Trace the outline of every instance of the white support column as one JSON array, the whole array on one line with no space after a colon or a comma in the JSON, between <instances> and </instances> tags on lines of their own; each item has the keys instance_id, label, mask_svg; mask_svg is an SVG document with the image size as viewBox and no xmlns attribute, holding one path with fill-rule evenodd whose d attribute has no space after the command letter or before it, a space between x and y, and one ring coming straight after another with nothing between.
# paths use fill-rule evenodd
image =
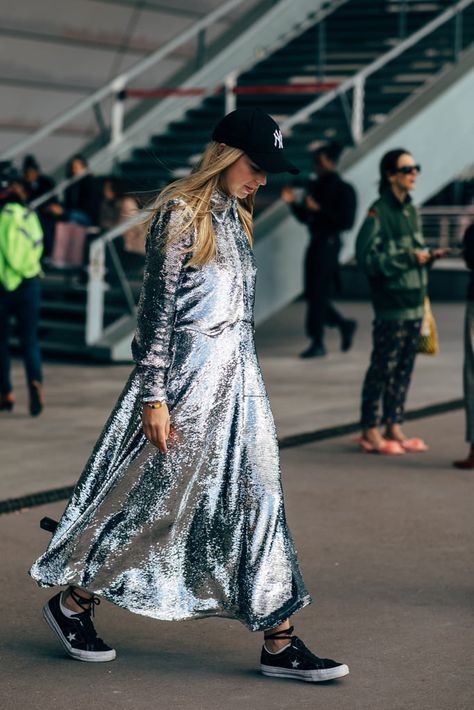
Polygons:
<instances>
[{"instance_id":1,"label":"white support column","mask_svg":"<svg viewBox=\"0 0 474 710\"><path fill-rule=\"evenodd\" d=\"M236 95L234 91L237 83L238 74L235 72L231 72L226 78L224 83L225 91L225 113L226 115L236 109Z\"/></svg>"},{"instance_id":2,"label":"white support column","mask_svg":"<svg viewBox=\"0 0 474 710\"><path fill-rule=\"evenodd\" d=\"M86 332L85 337L87 345L91 345L98 341L103 333L104 311L105 273L105 244L100 238L91 243L88 271L87 305L86 310Z\"/></svg>"},{"instance_id":3,"label":"white support column","mask_svg":"<svg viewBox=\"0 0 474 710\"><path fill-rule=\"evenodd\" d=\"M114 102L112 106L111 113L110 143L110 147L115 147L120 144L123 140L125 105L125 98L121 94L125 87L124 81L120 78L114 83Z\"/></svg>"},{"instance_id":4,"label":"white support column","mask_svg":"<svg viewBox=\"0 0 474 710\"><path fill-rule=\"evenodd\" d=\"M364 132L364 102L365 80L365 76L358 76L354 82L351 129L353 140L356 145L360 143Z\"/></svg>"}]
</instances>

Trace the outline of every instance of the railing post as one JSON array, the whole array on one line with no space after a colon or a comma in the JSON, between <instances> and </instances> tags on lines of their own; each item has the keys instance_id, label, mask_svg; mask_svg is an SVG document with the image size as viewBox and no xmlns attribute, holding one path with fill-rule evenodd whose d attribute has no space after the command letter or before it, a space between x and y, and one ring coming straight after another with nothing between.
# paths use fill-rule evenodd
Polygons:
<instances>
[{"instance_id":1,"label":"railing post","mask_svg":"<svg viewBox=\"0 0 474 710\"><path fill-rule=\"evenodd\" d=\"M205 61L206 51L206 29L201 29L197 36L196 61L196 69L200 69L204 65Z\"/></svg>"},{"instance_id":2,"label":"railing post","mask_svg":"<svg viewBox=\"0 0 474 710\"><path fill-rule=\"evenodd\" d=\"M462 10L457 12L454 21L454 61L457 62L459 58L459 55L462 50L463 38L463 17Z\"/></svg>"},{"instance_id":3,"label":"railing post","mask_svg":"<svg viewBox=\"0 0 474 710\"><path fill-rule=\"evenodd\" d=\"M111 121L110 142L110 146L114 147L120 144L123 140L124 119L125 111L125 103L126 95L124 91L125 85L123 81L119 78L114 87L115 91L114 100L111 111Z\"/></svg>"},{"instance_id":4,"label":"railing post","mask_svg":"<svg viewBox=\"0 0 474 710\"><path fill-rule=\"evenodd\" d=\"M103 332L104 310L105 274L105 246L102 239L98 239L93 241L90 247L89 265L88 270L89 274L87 292L86 323L86 332L85 337L87 345L91 345L98 341Z\"/></svg>"},{"instance_id":5,"label":"railing post","mask_svg":"<svg viewBox=\"0 0 474 710\"><path fill-rule=\"evenodd\" d=\"M399 10L398 23L398 33L399 39L405 39L407 32L407 17L408 5L407 0L403 0L403 1Z\"/></svg>"},{"instance_id":6,"label":"railing post","mask_svg":"<svg viewBox=\"0 0 474 710\"><path fill-rule=\"evenodd\" d=\"M450 241L450 221L449 216L441 216L439 222L439 237L438 246L441 248L449 247Z\"/></svg>"},{"instance_id":7,"label":"railing post","mask_svg":"<svg viewBox=\"0 0 474 710\"><path fill-rule=\"evenodd\" d=\"M323 80L325 75L326 53L326 29L324 19L318 25L318 37L317 60L317 75L320 80Z\"/></svg>"},{"instance_id":8,"label":"railing post","mask_svg":"<svg viewBox=\"0 0 474 710\"><path fill-rule=\"evenodd\" d=\"M226 78L224 83L225 97L225 114L228 114L236 109L236 98L235 89L237 82L238 74L235 72L231 72Z\"/></svg>"},{"instance_id":9,"label":"railing post","mask_svg":"<svg viewBox=\"0 0 474 710\"><path fill-rule=\"evenodd\" d=\"M365 81L365 76L358 76L354 83L353 96L351 129L353 141L356 145L359 144L362 138L364 130L364 103Z\"/></svg>"}]
</instances>

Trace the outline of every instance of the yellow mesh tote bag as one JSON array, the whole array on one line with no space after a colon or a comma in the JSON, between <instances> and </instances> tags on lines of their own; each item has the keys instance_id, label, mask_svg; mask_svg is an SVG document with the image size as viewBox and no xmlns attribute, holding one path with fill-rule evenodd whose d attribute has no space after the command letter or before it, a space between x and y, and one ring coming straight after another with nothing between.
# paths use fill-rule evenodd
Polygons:
<instances>
[{"instance_id":1,"label":"yellow mesh tote bag","mask_svg":"<svg viewBox=\"0 0 474 710\"><path fill-rule=\"evenodd\" d=\"M437 326L433 315L429 298L425 296L424 305L424 310L418 346L418 354L435 355L439 353L439 342Z\"/></svg>"}]
</instances>

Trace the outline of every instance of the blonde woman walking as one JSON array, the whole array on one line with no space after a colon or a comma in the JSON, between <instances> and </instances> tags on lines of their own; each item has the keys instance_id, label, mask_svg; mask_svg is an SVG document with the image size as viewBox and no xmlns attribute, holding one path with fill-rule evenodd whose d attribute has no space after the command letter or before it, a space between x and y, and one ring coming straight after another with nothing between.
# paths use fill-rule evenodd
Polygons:
<instances>
[{"instance_id":1,"label":"blonde woman walking","mask_svg":"<svg viewBox=\"0 0 474 710\"><path fill-rule=\"evenodd\" d=\"M265 632L260 668L265 675L321 682L348 674L347 665L315 656L293 633L288 617L310 602L297 562L295 549L286 523L274 423L255 352L253 334L255 267L252 251L252 213L256 191L267 183L267 173L298 172L283 155L283 140L278 124L260 110L239 109L225 117L213 131L213 141L190 177L173 183L161 193L152 217L147 242L147 261L133 352L136 366L104 429L45 554L32 566L31 575L41 585L69 585L45 605L44 616L71 657L86 661L112 661L116 652L97 637L90 615L100 596L133 612L158 619L174 620L219 616L240 620L249 630Z\"/></svg>"}]
</instances>

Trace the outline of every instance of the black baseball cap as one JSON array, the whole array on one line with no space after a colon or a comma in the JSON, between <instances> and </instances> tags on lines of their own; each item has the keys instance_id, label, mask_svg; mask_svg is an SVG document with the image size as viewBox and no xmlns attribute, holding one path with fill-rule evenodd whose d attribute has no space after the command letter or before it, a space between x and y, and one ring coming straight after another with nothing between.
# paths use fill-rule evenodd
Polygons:
<instances>
[{"instance_id":1,"label":"black baseball cap","mask_svg":"<svg viewBox=\"0 0 474 710\"><path fill-rule=\"evenodd\" d=\"M288 172L295 175L299 173L299 169L283 156L283 136L278 124L265 112L257 108L240 108L226 115L215 127L212 134L212 140L243 150L260 168L269 173L277 173Z\"/></svg>"}]
</instances>

